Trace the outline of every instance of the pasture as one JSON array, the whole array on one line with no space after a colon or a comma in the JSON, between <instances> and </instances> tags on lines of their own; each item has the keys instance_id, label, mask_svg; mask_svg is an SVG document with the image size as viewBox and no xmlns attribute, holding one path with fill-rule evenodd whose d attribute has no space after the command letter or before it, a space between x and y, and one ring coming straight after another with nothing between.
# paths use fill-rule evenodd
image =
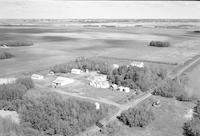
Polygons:
<instances>
[{"instance_id":1,"label":"pasture","mask_svg":"<svg viewBox=\"0 0 200 136\"><path fill-rule=\"evenodd\" d=\"M0 76L5 76L7 75L20 73L47 68L54 65L66 62L80 56L92 57L97 56L101 56L121 58L125 58L141 60L153 61L157 61L167 63L180 63L190 58L199 53L198 49L199 47L195 45L187 47L185 46L180 46L181 43L192 42L198 40L199 36L193 33L188 33L188 31L183 29L150 28L128 27L120 27L122 28L114 27L105 28L83 27L62 27L30 26L6 27L0 26L0 41L2 42L16 40L28 40L33 41L34 45L32 46L21 47L1 48L0 50L9 52L16 57L6 60L0 60ZM172 46L165 48L161 48L151 47L147 46L151 40L169 41Z\"/></svg>"}]
</instances>

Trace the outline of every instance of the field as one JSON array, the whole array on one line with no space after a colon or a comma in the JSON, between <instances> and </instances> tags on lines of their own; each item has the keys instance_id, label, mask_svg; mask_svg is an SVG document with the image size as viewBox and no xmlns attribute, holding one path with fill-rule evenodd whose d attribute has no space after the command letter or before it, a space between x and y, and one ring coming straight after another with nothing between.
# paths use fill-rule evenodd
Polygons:
<instances>
[{"instance_id":1,"label":"field","mask_svg":"<svg viewBox=\"0 0 200 136\"><path fill-rule=\"evenodd\" d=\"M155 28L126 27L109 27L105 28L85 27L57 27L35 26L16 26L11 27L1 26L0 29L0 41L21 40L26 39L34 42L34 45L29 47L3 48L0 49L1 50L9 52L15 56L14 58L7 60L1 60L0 74L1 76L42 69L71 60L78 56L85 56L90 57L97 56L112 57L116 58L142 60L168 63L172 64L177 63L181 63L199 53L197 44L192 43L198 43L199 35L194 34L185 29L177 29ZM152 40L169 41L173 46L168 48L164 48L148 47L147 45ZM180 44L183 43L183 46Z\"/></svg>"},{"instance_id":2,"label":"field","mask_svg":"<svg viewBox=\"0 0 200 136\"><path fill-rule=\"evenodd\" d=\"M200 77L198 76L200 73L200 67L199 62L197 65L190 70L186 72L187 77L188 75L189 81L188 86L188 90L190 94L193 94L199 98L200 98Z\"/></svg>"},{"instance_id":3,"label":"field","mask_svg":"<svg viewBox=\"0 0 200 136\"><path fill-rule=\"evenodd\" d=\"M118 125L119 123L120 129L117 129L117 132L112 135L117 136L163 136L182 136L183 131L182 129L183 123L187 121L188 120L187 115L189 111L194 105L190 103L185 102L187 103L177 101L172 99L154 96L153 99L159 99L161 104L161 106L159 107L153 107L152 106L155 117L155 119L151 124L144 128L135 127L131 128L128 127L118 121L117 122ZM149 100L147 100L143 103L148 103L149 105ZM97 136L106 136L108 135L104 135L100 134ZM142 106L142 103L139 105L137 106Z\"/></svg>"}]
</instances>

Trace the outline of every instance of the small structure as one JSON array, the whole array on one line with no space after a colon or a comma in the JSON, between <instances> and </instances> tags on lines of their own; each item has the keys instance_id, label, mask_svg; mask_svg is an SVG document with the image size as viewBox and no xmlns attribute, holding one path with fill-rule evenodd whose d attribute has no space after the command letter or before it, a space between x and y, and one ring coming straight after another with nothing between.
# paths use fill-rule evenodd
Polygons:
<instances>
[{"instance_id":1,"label":"small structure","mask_svg":"<svg viewBox=\"0 0 200 136\"><path fill-rule=\"evenodd\" d=\"M118 69L119 67L119 65L117 64L113 64L113 69Z\"/></svg>"},{"instance_id":2,"label":"small structure","mask_svg":"<svg viewBox=\"0 0 200 136\"><path fill-rule=\"evenodd\" d=\"M86 71L84 72L89 73L89 70L87 69L84 70Z\"/></svg>"},{"instance_id":3,"label":"small structure","mask_svg":"<svg viewBox=\"0 0 200 136\"><path fill-rule=\"evenodd\" d=\"M135 66L141 68L145 67L144 66L144 63L143 62L133 61L131 64L131 66Z\"/></svg>"},{"instance_id":4,"label":"small structure","mask_svg":"<svg viewBox=\"0 0 200 136\"><path fill-rule=\"evenodd\" d=\"M62 86L73 83L74 81L74 80L69 78L63 77L58 77L52 82L52 86L57 87L58 86Z\"/></svg>"},{"instance_id":5,"label":"small structure","mask_svg":"<svg viewBox=\"0 0 200 136\"><path fill-rule=\"evenodd\" d=\"M120 92L123 92L124 87L123 86L119 86L118 89Z\"/></svg>"},{"instance_id":6,"label":"small structure","mask_svg":"<svg viewBox=\"0 0 200 136\"><path fill-rule=\"evenodd\" d=\"M51 70L48 74L49 76L53 76L55 73L52 71Z\"/></svg>"},{"instance_id":7,"label":"small structure","mask_svg":"<svg viewBox=\"0 0 200 136\"><path fill-rule=\"evenodd\" d=\"M84 72L80 69L72 69L71 72L73 74L80 74Z\"/></svg>"},{"instance_id":8,"label":"small structure","mask_svg":"<svg viewBox=\"0 0 200 136\"><path fill-rule=\"evenodd\" d=\"M114 90L117 90L118 88L119 87L115 84L111 84L111 88Z\"/></svg>"},{"instance_id":9,"label":"small structure","mask_svg":"<svg viewBox=\"0 0 200 136\"><path fill-rule=\"evenodd\" d=\"M129 93L130 92L130 88L128 87L124 87L124 91L125 93Z\"/></svg>"},{"instance_id":10,"label":"small structure","mask_svg":"<svg viewBox=\"0 0 200 136\"><path fill-rule=\"evenodd\" d=\"M45 76L37 74L33 74L31 77L31 79L37 80L41 80L45 78L43 77Z\"/></svg>"},{"instance_id":11,"label":"small structure","mask_svg":"<svg viewBox=\"0 0 200 136\"><path fill-rule=\"evenodd\" d=\"M160 100L157 100L153 102L152 106L157 107L161 106L160 105Z\"/></svg>"},{"instance_id":12,"label":"small structure","mask_svg":"<svg viewBox=\"0 0 200 136\"><path fill-rule=\"evenodd\" d=\"M16 82L16 78L0 78L0 85L7 84L11 84Z\"/></svg>"},{"instance_id":13,"label":"small structure","mask_svg":"<svg viewBox=\"0 0 200 136\"><path fill-rule=\"evenodd\" d=\"M129 93L130 92L130 88L128 87L119 86L118 89L121 93L122 92Z\"/></svg>"},{"instance_id":14,"label":"small structure","mask_svg":"<svg viewBox=\"0 0 200 136\"><path fill-rule=\"evenodd\" d=\"M97 102L95 102L96 111L97 110L101 109L100 108L100 104Z\"/></svg>"}]
</instances>

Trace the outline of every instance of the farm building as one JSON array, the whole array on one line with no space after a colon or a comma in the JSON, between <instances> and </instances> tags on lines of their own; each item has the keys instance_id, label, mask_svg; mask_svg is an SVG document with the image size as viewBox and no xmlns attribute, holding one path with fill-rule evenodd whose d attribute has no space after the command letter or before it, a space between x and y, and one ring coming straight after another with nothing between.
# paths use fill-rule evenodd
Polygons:
<instances>
[{"instance_id":1,"label":"farm building","mask_svg":"<svg viewBox=\"0 0 200 136\"><path fill-rule=\"evenodd\" d=\"M31 78L36 80L40 80L44 79L44 76L42 75L37 74L33 74L31 77Z\"/></svg>"},{"instance_id":2,"label":"farm building","mask_svg":"<svg viewBox=\"0 0 200 136\"><path fill-rule=\"evenodd\" d=\"M16 79L17 78L0 78L0 85L7 84L15 83Z\"/></svg>"},{"instance_id":3,"label":"farm building","mask_svg":"<svg viewBox=\"0 0 200 136\"><path fill-rule=\"evenodd\" d=\"M131 66L135 66L140 68L144 67L144 63L143 62L133 61L131 64Z\"/></svg>"},{"instance_id":4,"label":"farm building","mask_svg":"<svg viewBox=\"0 0 200 136\"><path fill-rule=\"evenodd\" d=\"M83 73L83 71L79 69L72 69L71 72L73 74L79 74Z\"/></svg>"},{"instance_id":5,"label":"farm building","mask_svg":"<svg viewBox=\"0 0 200 136\"><path fill-rule=\"evenodd\" d=\"M121 93L122 92L129 93L130 92L130 88L128 87L119 86L118 89Z\"/></svg>"},{"instance_id":6,"label":"farm building","mask_svg":"<svg viewBox=\"0 0 200 136\"><path fill-rule=\"evenodd\" d=\"M74 82L74 80L69 78L63 77L57 77L52 83L52 84L54 87L59 86L63 86Z\"/></svg>"},{"instance_id":7,"label":"farm building","mask_svg":"<svg viewBox=\"0 0 200 136\"><path fill-rule=\"evenodd\" d=\"M117 90L118 88L119 87L115 84L111 84L111 88L114 90Z\"/></svg>"}]
</instances>

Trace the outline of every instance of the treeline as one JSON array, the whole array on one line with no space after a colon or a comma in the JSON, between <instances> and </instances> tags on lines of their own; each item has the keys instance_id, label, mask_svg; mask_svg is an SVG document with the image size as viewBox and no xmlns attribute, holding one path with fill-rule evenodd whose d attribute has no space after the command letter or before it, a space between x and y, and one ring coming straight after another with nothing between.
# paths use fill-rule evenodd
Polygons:
<instances>
[{"instance_id":1,"label":"treeline","mask_svg":"<svg viewBox=\"0 0 200 136\"><path fill-rule=\"evenodd\" d=\"M141 108L130 108L127 110L122 112L120 116L117 118L126 125L130 127L144 127L146 126L154 120L154 118L155 118L153 113L151 109L143 107L139 107Z\"/></svg>"},{"instance_id":2,"label":"treeline","mask_svg":"<svg viewBox=\"0 0 200 136\"><path fill-rule=\"evenodd\" d=\"M183 131L183 135L186 136L200 136L200 99L198 102L197 100L197 104L194 108L193 113L193 117L189 122L188 120L185 124L184 122Z\"/></svg>"},{"instance_id":3,"label":"treeline","mask_svg":"<svg viewBox=\"0 0 200 136\"><path fill-rule=\"evenodd\" d=\"M14 55L10 54L12 53L6 52L0 52L0 59L8 59L14 57Z\"/></svg>"},{"instance_id":4,"label":"treeline","mask_svg":"<svg viewBox=\"0 0 200 136\"><path fill-rule=\"evenodd\" d=\"M93 125L98 121L105 117L108 112L108 108L102 104L99 110L97 110L94 104L89 102L68 98L67 99L58 94L50 92L52 93L46 93L38 97L33 97L27 96L23 97L23 101L20 107L18 112L20 116L20 124L14 124L8 120L5 127L1 128L5 135L11 132L17 136L69 136L73 136L85 130L89 127ZM0 123L5 120L0 118Z\"/></svg>"},{"instance_id":5,"label":"treeline","mask_svg":"<svg viewBox=\"0 0 200 136\"><path fill-rule=\"evenodd\" d=\"M153 94L156 95L160 95L160 96L172 98L173 97L180 101L191 101L195 99L193 96L189 96L189 95L186 91L185 87L187 80L186 78L185 80L185 76L183 79L176 79L178 78L173 79L167 78L164 80L160 81L157 87L154 91Z\"/></svg>"},{"instance_id":6,"label":"treeline","mask_svg":"<svg viewBox=\"0 0 200 136\"><path fill-rule=\"evenodd\" d=\"M111 69L109 65L106 63L102 61L98 60L99 61L83 57L79 57L81 58L78 58L74 61L70 61L69 63L65 64L63 64L57 65L51 68L51 72L52 71L56 73L66 73L71 72L71 69L80 69L84 71L87 69L91 71L98 71L103 74L107 74L109 73Z\"/></svg>"},{"instance_id":7,"label":"treeline","mask_svg":"<svg viewBox=\"0 0 200 136\"><path fill-rule=\"evenodd\" d=\"M144 92L151 88L153 88L162 80L166 77L166 72L164 69L160 68L151 68L143 67L145 68L140 68L133 66L128 66L130 67L125 66L121 66L117 69L115 69L108 75L108 79L111 83L116 84L120 86L123 86L128 87L132 89L139 89Z\"/></svg>"},{"instance_id":8,"label":"treeline","mask_svg":"<svg viewBox=\"0 0 200 136\"><path fill-rule=\"evenodd\" d=\"M12 41L0 42L0 46L6 45L6 46L10 47L14 47L27 46L32 46L34 43L32 41L24 40L14 40Z\"/></svg>"},{"instance_id":9,"label":"treeline","mask_svg":"<svg viewBox=\"0 0 200 136\"><path fill-rule=\"evenodd\" d=\"M0 110L3 109L5 110L18 111L20 106L22 103L24 94L30 89L34 87L34 84L30 77L22 77L18 79L17 79L15 83L10 84L0 85Z\"/></svg>"},{"instance_id":10,"label":"treeline","mask_svg":"<svg viewBox=\"0 0 200 136\"><path fill-rule=\"evenodd\" d=\"M169 47L170 45L170 43L165 41L151 41L149 44L149 46L160 47Z\"/></svg>"},{"instance_id":11,"label":"treeline","mask_svg":"<svg viewBox=\"0 0 200 136\"><path fill-rule=\"evenodd\" d=\"M83 101L72 99L62 99L62 97L53 93L52 94L44 96L41 97L36 99L31 99L31 98L24 100L26 101L22 107L20 114L21 116L21 124L25 127L31 128L35 130L36 130L37 133L44 134L46 136L55 135L72 136L79 133L83 131L87 128L93 125L107 114L108 110L107 108L102 105L100 109L96 111L95 105L91 103Z\"/></svg>"}]
</instances>

